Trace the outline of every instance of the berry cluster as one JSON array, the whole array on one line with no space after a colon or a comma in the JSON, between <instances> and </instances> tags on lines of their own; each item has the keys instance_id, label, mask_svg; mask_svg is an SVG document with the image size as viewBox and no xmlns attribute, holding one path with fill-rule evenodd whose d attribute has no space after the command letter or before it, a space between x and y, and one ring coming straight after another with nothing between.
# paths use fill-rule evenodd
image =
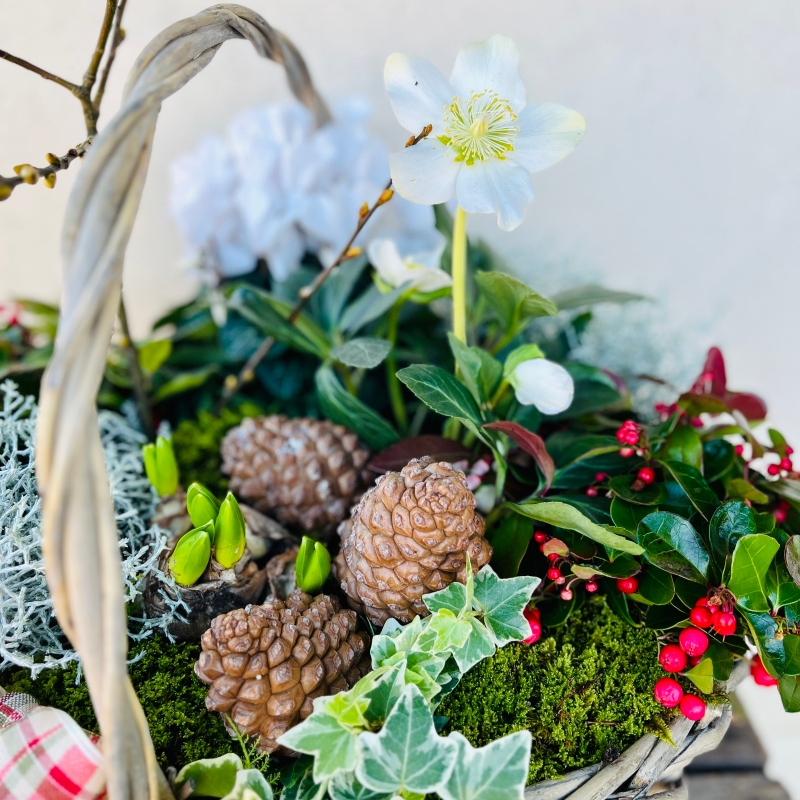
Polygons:
<instances>
[{"instance_id":1,"label":"berry cluster","mask_svg":"<svg viewBox=\"0 0 800 800\"><path fill-rule=\"evenodd\" d=\"M718 592L710 597L701 597L696 603L689 616L691 623L699 628L705 628L712 627L716 633L722 636L734 635L737 626L736 619L732 612L732 601L722 592Z\"/></svg>"},{"instance_id":2,"label":"berry cluster","mask_svg":"<svg viewBox=\"0 0 800 800\"><path fill-rule=\"evenodd\" d=\"M680 632L677 644L667 644L660 651L659 662L667 673L681 673L687 666L691 667L697 664L709 646L708 636L697 628L687 628ZM696 695L685 693L678 681L670 677L664 677L655 682L654 695L657 701L667 708L679 706L682 714L692 721L700 720L704 716L706 708L704 701Z\"/></svg>"},{"instance_id":3,"label":"berry cluster","mask_svg":"<svg viewBox=\"0 0 800 800\"><path fill-rule=\"evenodd\" d=\"M534 540L539 544L540 550L547 555L550 565L545 576L556 585L561 587L560 594L561 600L568 601L573 599L572 585L582 580L574 576L567 585L567 577L561 573L561 565L570 565L569 558L547 547L547 543L551 541L563 548L564 544L560 540L556 540L541 531L535 531ZM585 585L586 590L591 593L597 591L598 585L593 579L589 579Z\"/></svg>"},{"instance_id":4,"label":"berry cluster","mask_svg":"<svg viewBox=\"0 0 800 800\"><path fill-rule=\"evenodd\" d=\"M618 441L622 446L619 451L619 454L624 457L631 457L640 447L644 431L642 427L632 420L626 420L616 432L616 437Z\"/></svg>"},{"instance_id":5,"label":"berry cluster","mask_svg":"<svg viewBox=\"0 0 800 800\"><path fill-rule=\"evenodd\" d=\"M787 474L795 472L792 460L790 457L794 451L790 446L786 446L785 450L785 454L778 463L772 463L767 466L767 473L771 476L776 477L781 475L785 477Z\"/></svg>"}]
</instances>

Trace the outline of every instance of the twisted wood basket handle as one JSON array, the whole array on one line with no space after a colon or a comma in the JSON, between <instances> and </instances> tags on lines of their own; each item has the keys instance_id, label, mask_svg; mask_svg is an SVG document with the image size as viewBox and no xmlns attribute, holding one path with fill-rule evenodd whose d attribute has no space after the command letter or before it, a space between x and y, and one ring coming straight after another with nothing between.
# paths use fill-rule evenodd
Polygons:
<instances>
[{"instance_id":1,"label":"twisted wood basket handle","mask_svg":"<svg viewBox=\"0 0 800 800\"><path fill-rule=\"evenodd\" d=\"M145 716L127 674L127 623L118 536L98 427L96 401L120 297L124 255L141 198L161 103L208 65L221 45L229 39L247 39L260 55L284 66L291 90L314 114L319 125L330 119L326 107L313 87L307 67L295 47L256 13L240 5L222 3L171 26L156 37L139 56L127 80L121 109L94 141L70 197L62 238L63 278L61 316L54 354L42 382L37 440L37 478L43 502L43 547L47 578L59 624L79 654L101 732L110 800L154 800L173 796L157 764Z\"/></svg>"}]
</instances>

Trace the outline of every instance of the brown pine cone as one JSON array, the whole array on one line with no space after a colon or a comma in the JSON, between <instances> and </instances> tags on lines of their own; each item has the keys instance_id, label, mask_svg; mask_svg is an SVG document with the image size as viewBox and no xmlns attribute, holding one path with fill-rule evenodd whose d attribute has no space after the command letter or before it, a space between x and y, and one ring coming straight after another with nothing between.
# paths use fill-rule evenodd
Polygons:
<instances>
[{"instance_id":1,"label":"brown pine cone","mask_svg":"<svg viewBox=\"0 0 800 800\"><path fill-rule=\"evenodd\" d=\"M230 488L233 493L263 512L275 516L284 524L327 535L334 531L369 481L369 473L364 469L370 453L356 435L343 427L329 422L307 419L290 419L281 415L259 418L249 418L227 433L222 443L223 471L230 475Z\"/></svg>"},{"instance_id":2,"label":"brown pine cone","mask_svg":"<svg viewBox=\"0 0 800 800\"><path fill-rule=\"evenodd\" d=\"M352 608L362 611L374 624L381 625L391 616L403 623L428 612L421 598L425 594L445 588L454 580L465 581L466 552L470 555L473 573L488 562L492 551L484 536L485 522L475 509L475 499L463 473L445 462L437 462L427 457L411 461L400 473L392 472L383 475L353 510L351 518L340 525L341 549L333 564L333 571L347 595Z\"/></svg>"},{"instance_id":3,"label":"brown pine cone","mask_svg":"<svg viewBox=\"0 0 800 800\"><path fill-rule=\"evenodd\" d=\"M216 617L202 638L202 652L195 666L196 676L211 686L206 699L206 707L229 717L245 737L259 737L259 749L268 752L278 750L277 737L313 712L313 698L349 689L369 670L369 637L356 629L357 617L353 611L340 609L338 599L322 594L313 598L297 589L285 601L273 600L261 605L238 609Z\"/></svg>"}]
</instances>

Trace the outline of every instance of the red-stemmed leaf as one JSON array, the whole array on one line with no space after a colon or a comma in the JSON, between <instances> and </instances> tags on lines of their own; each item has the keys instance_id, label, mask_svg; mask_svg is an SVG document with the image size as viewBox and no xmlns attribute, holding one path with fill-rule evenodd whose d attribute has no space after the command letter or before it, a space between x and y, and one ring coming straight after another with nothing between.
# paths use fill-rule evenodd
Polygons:
<instances>
[{"instance_id":1,"label":"red-stemmed leaf","mask_svg":"<svg viewBox=\"0 0 800 800\"><path fill-rule=\"evenodd\" d=\"M390 446L373 457L368 464L368 469L381 474L392 471L399 471L408 464L411 460L428 456L438 461L453 463L466 459L473 460L472 451L457 441L434 435L422 435L420 436L407 438Z\"/></svg>"},{"instance_id":2,"label":"red-stemmed leaf","mask_svg":"<svg viewBox=\"0 0 800 800\"><path fill-rule=\"evenodd\" d=\"M767 414L767 408L765 402L759 397L753 394L747 393L727 392L723 400L730 409L740 411L748 421L756 421L765 419Z\"/></svg>"},{"instance_id":3,"label":"red-stemmed leaf","mask_svg":"<svg viewBox=\"0 0 800 800\"><path fill-rule=\"evenodd\" d=\"M711 384L705 393L721 397L726 393L727 385L727 379L724 359L722 353L718 347L711 347L708 352L706 361L703 370L703 375L708 375L711 379Z\"/></svg>"},{"instance_id":4,"label":"red-stemmed leaf","mask_svg":"<svg viewBox=\"0 0 800 800\"><path fill-rule=\"evenodd\" d=\"M549 489L555 474L555 465L553 459L547 451L544 441L541 437L518 424L510 421L499 421L486 424L482 427L487 429L501 431L510 437L519 447L532 456L545 477L546 489Z\"/></svg>"}]
</instances>

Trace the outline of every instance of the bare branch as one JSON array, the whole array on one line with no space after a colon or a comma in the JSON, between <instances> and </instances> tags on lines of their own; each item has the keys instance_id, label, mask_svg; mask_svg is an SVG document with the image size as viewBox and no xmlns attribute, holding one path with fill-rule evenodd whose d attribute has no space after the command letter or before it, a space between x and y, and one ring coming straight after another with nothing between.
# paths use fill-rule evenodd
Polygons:
<instances>
[{"instance_id":1,"label":"bare branch","mask_svg":"<svg viewBox=\"0 0 800 800\"><path fill-rule=\"evenodd\" d=\"M17 174L13 177L5 177L0 174L0 202L7 199L11 194L14 188L22 183L35 184L40 178L44 179L45 185L52 189L55 185L55 174L68 168L71 162L77 158L82 158L89 148L92 140L88 138L85 142L70 149L66 155L60 157L53 154L47 154L48 166L37 168L29 164L20 165L14 168Z\"/></svg>"},{"instance_id":2,"label":"bare branch","mask_svg":"<svg viewBox=\"0 0 800 800\"><path fill-rule=\"evenodd\" d=\"M51 81L65 88L77 96L77 94L80 90L79 86L49 72L23 59L14 56L4 50L0 50L0 58L8 61L32 72L47 80Z\"/></svg>"},{"instance_id":3,"label":"bare branch","mask_svg":"<svg viewBox=\"0 0 800 800\"><path fill-rule=\"evenodd\" d=\"M93 104L99 117L101 105L109 75L116 56L117 49L124 37L124 33L121 26L127 0L119 0L119 3L114 21L114 28L111 40L111 46L106 63L101 74L94 97Z\"/></svg>"}]
</instances>

